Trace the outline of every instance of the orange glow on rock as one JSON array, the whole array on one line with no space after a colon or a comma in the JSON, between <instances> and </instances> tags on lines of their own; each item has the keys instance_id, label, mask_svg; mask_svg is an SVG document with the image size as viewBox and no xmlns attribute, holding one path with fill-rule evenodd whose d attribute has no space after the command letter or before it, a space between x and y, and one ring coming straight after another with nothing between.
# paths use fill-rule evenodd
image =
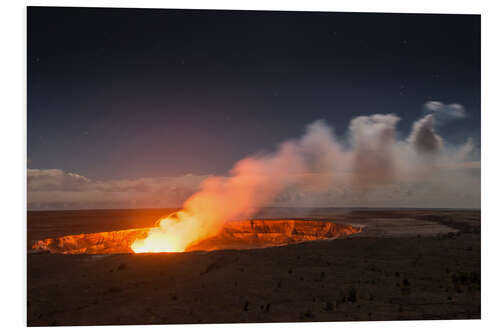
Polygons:
<instances>
[{"instance_id":1,"label":"orange glow on rock","mask_svg":"<svg viewBox=\"0 0 500 333\"><path fill-rule=\"evenodd\" d=\"M363 231L361 227L341 224L326 220L296 219L277 219L273 220L259 219L227 222L218 233L208 237L206 233L197 229L198 224L187 214L179 212L159 220L153 228L132 229L95 233L63 236L58 238L50 238L37 241L31 248L36 251L47 251L51 253L74 254L105 254L128 253L156 253L202 251L209 251L227 249L241 249L260 248L285 245L318 240L332 239L344 237Z\"/></svg>"}]
</instances>

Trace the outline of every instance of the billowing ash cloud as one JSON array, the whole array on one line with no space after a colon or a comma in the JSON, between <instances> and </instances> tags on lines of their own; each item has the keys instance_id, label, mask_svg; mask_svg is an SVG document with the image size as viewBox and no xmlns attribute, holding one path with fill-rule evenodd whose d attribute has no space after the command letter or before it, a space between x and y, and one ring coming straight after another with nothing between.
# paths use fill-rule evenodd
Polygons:
<instances>
[{"instance_id":1,"label":"billowing ash cloud","mask_svg":"<svg viewBox=\"0 0 500 333\"><path fill-rule=\"evenodd\" d=\"M150 178L123 180L95 181L82 176L57 170L28 169L28 207L32 209L63 208L179 207L185 199L184 208L193 212L203 211L208 223L251 216L262 206L309 206L424 207L476 208L480 206L480 161L475 158L477 151L471 140L465 140L464 144L456 146L448 143L438 135L435 128L435 114L428 114L415 122L407 139L400 140L396 134L399 117L392 114L378 114L351 119L348 135L348 145L336 138L332 129L323 121L317 121L307 126L303 137L281 143L275 152L250 156L237 162L227 177L187 175L178 177ZM434 108L439 109L439 104L431 104Z\"/></svg>"},{"instance_id":2,"label":"billowing ash cloud","mask_svg":"<svg viewBox=\"0 0 500 333\"><path fill-rule=\"evenodd\" d=\"M443 143L443 139L436 133L433 126L434 120L434 115L428 115L423 118L415 122L413 125L412 131L407 141L419 152L424 153L435 153L439 151L442 147Z\"/></svg>"}]
</instances>

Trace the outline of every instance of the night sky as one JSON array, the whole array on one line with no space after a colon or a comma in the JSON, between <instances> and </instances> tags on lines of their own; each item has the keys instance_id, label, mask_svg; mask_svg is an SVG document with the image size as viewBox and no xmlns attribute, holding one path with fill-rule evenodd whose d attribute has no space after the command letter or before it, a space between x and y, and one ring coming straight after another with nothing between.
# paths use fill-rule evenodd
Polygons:
<instances>
[{"instance_id":1,"label":"night sky","mask_svg":"<svg viewBox=\"0 0 500 333\"><path fill-rule=\"evenodd\" d=\"M397 113L402 119L398 126L402 137L407 135L413 122L423 114L423 103L431 100L463 104L468 116L438 130L445 139L463 143L470 135L479 143L480 119L480 17L476 15L429 15L181 10L51 8L28 7L28 26L28 168L59 169L95 179L171 176L186 174L224 174L238 159L261 150L271 150L281 141L301 135L306 124L321 118L334 127L338 136L345 136L350 119L356 116L377 113Z\"/></svg>"}]
</instances>

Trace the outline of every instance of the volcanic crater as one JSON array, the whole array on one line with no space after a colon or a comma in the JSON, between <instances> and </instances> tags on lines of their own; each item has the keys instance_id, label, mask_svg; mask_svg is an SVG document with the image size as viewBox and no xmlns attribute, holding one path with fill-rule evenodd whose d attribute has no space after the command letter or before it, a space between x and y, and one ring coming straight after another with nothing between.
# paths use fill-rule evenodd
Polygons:
<instances>
[{"instance_id":1,"label":"volcanic crater","mask_svg":"<svg viewBox=\"0 0 500 333\"><path fill-rule=\"evenodd\" d=\"M286 245L311 241L332 239L348 236L362 231L361 227L344 224L339 224L328 220L312 219L253 219L251 220L227 222L216 236L204 239L188 246L184 252L199 251L210 251L228 249L240 249L261 248ZM67 254L107 254L134 253L130 246L137 239L147 238L150 228L135 228L123 230L73 235L45 239L36 241L32 247L34 251Z\"/></svg>"}]
</instances>

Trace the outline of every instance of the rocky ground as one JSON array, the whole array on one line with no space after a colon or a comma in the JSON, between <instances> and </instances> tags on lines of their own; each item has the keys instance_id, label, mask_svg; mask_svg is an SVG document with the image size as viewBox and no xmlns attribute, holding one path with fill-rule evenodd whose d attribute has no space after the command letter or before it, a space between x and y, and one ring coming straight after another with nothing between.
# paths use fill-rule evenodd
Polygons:
<instances>
[{"instance_id":1,"label":"rocky ground","mask_svg":"<svg viewBox=\"0 0 500 333\"><path fill-rule=\"evenodd\" d=\"M312 242L264 249L162 254L84 255L28 254L28 326L196 323L323 321L450 319L480 318L480 211L414 210L357 210L317 210L304 212L280 210L263 212L261 217L320 217L364 227L364 232L342 239ZM28 245L37 239L72 233L95 232L150 226L164 211L89 211L83 212L28 213Z\"/></svg>"}]
</instances>

